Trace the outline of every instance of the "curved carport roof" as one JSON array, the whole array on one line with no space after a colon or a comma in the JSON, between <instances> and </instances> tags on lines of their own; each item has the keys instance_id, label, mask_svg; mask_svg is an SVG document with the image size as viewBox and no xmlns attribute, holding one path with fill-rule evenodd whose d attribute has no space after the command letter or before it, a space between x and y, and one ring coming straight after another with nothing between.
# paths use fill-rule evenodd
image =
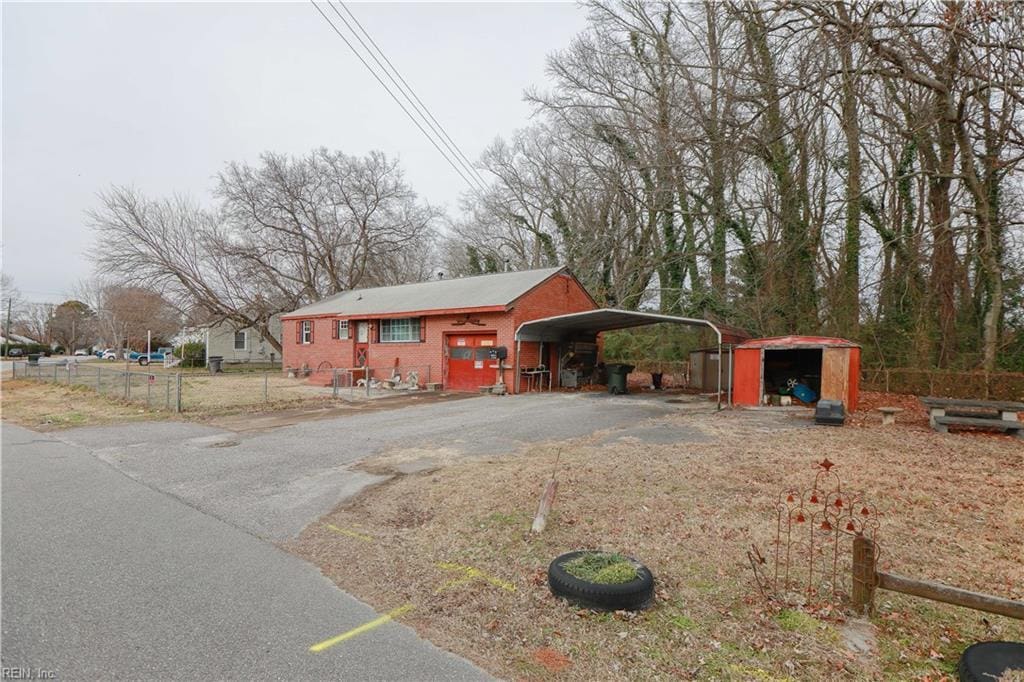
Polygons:
<instances>
[{"instance_id":1,"label":"curved carport roof","mask_svg":"<svg viewBox=\"0 0 1024 682\"><path fill-rule=\"evenodd\" d=\"M662 323L671 323L692 326L701 326L709 328L716 334L719 353L721 358L722 332L714 323L704 319L683 317L653 313L605 308L538 319L526 322L520 325L515 334L516 347L515 376L519 375L519 348L521 341L538 342L594 341L600 332L631 328ZM718 406L721 407L722 368L719 361L718 384Z\"/></svg>"}]
</instances>

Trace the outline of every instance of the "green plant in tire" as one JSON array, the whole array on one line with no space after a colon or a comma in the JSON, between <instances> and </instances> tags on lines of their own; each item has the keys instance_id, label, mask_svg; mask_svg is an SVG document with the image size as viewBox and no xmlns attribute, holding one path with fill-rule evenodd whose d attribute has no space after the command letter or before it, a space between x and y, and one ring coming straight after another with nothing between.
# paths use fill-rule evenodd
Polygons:
<instances>
[{"instance_id":1,"label":"green plant in tire","mask_svg":"<svg viewBox=\"0 0 1024 682\"><path fill-rule=\"evenodd\" d=\"M633 562L627 558L617 553L594 552L582 555L561 564L562 568L568 573L579 579L594 583L606 585L628 583L638 578L638 572Z\"/></svg>"}]
</instances>

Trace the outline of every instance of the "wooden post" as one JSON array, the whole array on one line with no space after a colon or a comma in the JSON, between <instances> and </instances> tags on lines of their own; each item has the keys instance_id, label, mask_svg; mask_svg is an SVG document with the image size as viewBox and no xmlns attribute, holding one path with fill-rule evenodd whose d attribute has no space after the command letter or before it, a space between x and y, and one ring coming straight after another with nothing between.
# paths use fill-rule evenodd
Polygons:
<instances>
[{"instance_id":1,"label":"wooden post","mask_svg":"<svg viewBox=\"0 0 1024 682\"><path fill-rule=\"evenodd\" d=\"M872 540L862 535L856 535L853 540L852 589L852 599L854 611L858 614L864 614L871 615L874 611L874 595L876 587L875 560L875 548Z\"/></svg>"},{"instance_id":2,"label":"wooden post","mask_svg":"<svg viewBox=\"0 0 1024 682\"><path fill-rule=\"evenodd\" d=\"M557 490L558 482L553 477L548 482L540 502L537 514L532 525L532 532L537 533L541 533L545 529L547 517L552 507Z\"/></svg>"},{"instance_id":3,"label":"wooden post","mask_svg":"<svg viewBox=\"0 0 1024 682\"><path fill-rule=\"evenodd\" d=\"M175 412L180 413L182 410L182 375L180 372L175 375L176 390L175 388Z\"/></svg>"}]
</instances>

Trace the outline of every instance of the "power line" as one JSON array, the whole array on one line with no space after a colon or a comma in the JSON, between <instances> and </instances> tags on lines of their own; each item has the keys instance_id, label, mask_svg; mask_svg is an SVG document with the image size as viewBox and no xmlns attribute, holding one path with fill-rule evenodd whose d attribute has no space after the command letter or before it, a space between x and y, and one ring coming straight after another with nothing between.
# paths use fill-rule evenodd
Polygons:
<instances>
[{"instance_id":1,"label":"power line","mask_svg":"<svg viewBox=\"0 0 1024 682\"><path fill-rule=\"evenodd\" d=\"M478 186L470 179L438 144L430 133L425 129L374 70L365 59L324 12L319 7L314 0L309 0L318 12L377 81L383 87L410 119L458 174L470 187L473 191L479 193L482 188Z\"/></svg>"},{"instance_id":2,"label":"power line","mask_svg":"<svg viewBox=\"0 0 1024 682\"><path fill-rule=\"evenodd\" d=\"M362 40L359 35L340 14L333 4L328 0L334 10L353 33L374 60L414 108L418 107L417 111L451 151L482 185L486 185L486 181L432 113L419 97L361 23L344 2L338 2L394 74L393 77Z\"/></svg>"}]
</instances>

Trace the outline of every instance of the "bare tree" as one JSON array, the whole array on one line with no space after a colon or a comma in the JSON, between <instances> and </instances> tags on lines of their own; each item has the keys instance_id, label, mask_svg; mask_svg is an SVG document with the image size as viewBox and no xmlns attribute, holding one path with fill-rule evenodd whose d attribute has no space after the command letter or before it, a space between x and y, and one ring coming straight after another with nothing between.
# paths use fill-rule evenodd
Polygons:
<instances>
[{"instance_id":1,"label":"bare tree","mask_svg":"<svg viewBox=\"0 0 1024 682\"><path fill-rule=\"evenodd\" d=\"M420 201L404 181L399 166L377 152L361 159L321 149L299 159L265 153L259 167L231 163L220 176L216 192L222 203L214 209L205 209L181 197L153 201L126 187L115 187L100 195L102 207L89 214L101 239L92 256L102 274L123 285L151 288L172 302L184 313L199 313L208 320L228 320L241 327L253 327L278 352L282 348L269 329L272 316L345 289L416 281L427 276L436 259L433 226L440 213Z\"/></svg>"}]
</instances>

